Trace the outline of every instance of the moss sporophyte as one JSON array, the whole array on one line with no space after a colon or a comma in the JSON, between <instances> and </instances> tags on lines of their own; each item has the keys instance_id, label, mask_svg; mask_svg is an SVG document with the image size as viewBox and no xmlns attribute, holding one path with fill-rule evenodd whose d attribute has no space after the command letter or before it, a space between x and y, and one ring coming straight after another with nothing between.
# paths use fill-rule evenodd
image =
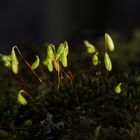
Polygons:
<instances>
[{"instance_id":1,"label":"moss sporophyte","mask_svg":"<svg viewBox=\"0 0 140 140\"><path fill-rule=\"evenodd\" d=\"M38 80L40 83L45 84L45 83L42 79L35 71L35 70L39 68L40 69L42 74L47 78L45 75L45 73L41 67L41 63L42 64L47 67L47 68L49 72L53 72L55 68L58 74L58 89L59 91L61 77L63 73L71 82L72 80L72 76L71 76L64 71L63 68L68 67L68 59L67 59L69 52L69 47L67 42L65 41L59 45L57 51L55 45L51 44L49 44L47 48L46 57L42 60L41 61L38 55L36 55L36 60L30 65L28 61L24 58L21 52L17 46L15 46L13 47L10 55L6 55L0 54L0 59L3 63L5 67L9 68L14 74L18 74L19 70L19 63L18 58L16 54L15 49L17 50L17 51L24 60L24 61L27 65ZM110 72L112 69L112 63L108 53L108 50L112 52L113 50L114 52L114 44L112 39L108 33L105 33L105 46L104 59L104 63L106 70ZM89 42L90 41L84 40L84 45L86 46L87 54L88 52L91 56L93 65L99 67L98 65L102 64L99 58L99 56L100 54L96 47ZM101 73L99 70L95 73Z\"/></svg>"},{"instance_id":2,"label":"moss sporophyte","mask_svg":"<svg viewBox=\"0 0 140 140\"><path fill-rule=\"evenodd\" d=\"M58 94L60 91L60 83L62 78L60 77L64 77L64 76L70 80L72 86L73 77L72 73L71 73L69 68L67 68L69 72L67 74L63 68L69 67L68 66L69 63L68 63L69 47L67 41L61 42L57 49L56 46L52 44L49 44L47 47L45 59L44 57L42 61L38 55L36 55L36 60L31 64L26 60L17 46L14 46L11 51L11 53L10 55L6 55L0 54L0 59L2 63L3 61L4 66L11 70L13 73L19 75L19 61L16 52L18 52L20 57L24 60L25 64L26 64L37 79L41 84L47 84L44 79L48 79L45 72L42 67L42 63L46 68L47 66L48 71L52 73L52 72L56 71L57 73L57 88ZM98 75L98 76L102 74L98 66L102 64L100 59L101 57L99 52L97 48L88 41L86 40L84 40L84 44L86 48L87 53L90 55L91 55L92 61L93 66L97 67L98 69L95 73L96 77ZM108 50L112 52L113 50L114 52L114 44L112 39L108 33L105 33L105 50L103 58L106 71L110 72L112 69L112 63L108 53ZM17 97L18 102L22 105L27 105L27 99L23 96L25 95L29 96L32 100L33 98L28 91L25 90L27 89L21 89L18 94ZM120 89L121 82L117 87L116 85L115 91L116 93L120 93L121 91L121 87ZM37 69L41 71L42 75L46 78L42 78L36 71ZM99 73L101 74L97 74L98 73Z\"/></svg>"}]
</instances>

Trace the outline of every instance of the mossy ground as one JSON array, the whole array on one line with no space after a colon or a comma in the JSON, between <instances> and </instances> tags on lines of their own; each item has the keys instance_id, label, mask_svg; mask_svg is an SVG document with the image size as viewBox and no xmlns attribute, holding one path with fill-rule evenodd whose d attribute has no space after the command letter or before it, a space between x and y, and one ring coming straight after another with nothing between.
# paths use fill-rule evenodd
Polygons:
<instances>
[{"instance_id":1,"label":"mossy ground","mask_svg":"<svg viewBox=\"0 0 140 140\"><path fill-rule=\"evenodd\" d=\"M32 74L27 74L26 68L23 67L23 75L27 85L30 89L32 96L35 100L28 99L28 106L22 106L17 103L17 92L26 84L20 81L20 76L16 76L6 69L1 67L0 76L0 107L0 129L4 130L8 132L8 136L2 139L16 140L31 139L55 140L53 139L68 140L135 140L140 139L140 81L136 81L135 79L140 76L140 61L139 57L140 51L139 46L139 40L135 37L130 43L122 42L116 43L116 52L113 53L111 57L112 59L113 69L110 73L106 73L104 67L100 67L101 75L95 76L96 71L97 69L90 64L90 57L84 52L79 53L75 52L70 52L70 61L71 65L70 68L73 74L74 78L72 87L70 81L65 76L60 85L60 95L57 91L57 73L51 74L47 71L46 72L49 80L46 85L38 83ZM119 95L114 92L114 87L120 82L122 82L122 91ZM29 119L34 123L30 127L24 126L24 122ZM102 41L96 43L102 45Z\"/></svg>"}]
</instances>

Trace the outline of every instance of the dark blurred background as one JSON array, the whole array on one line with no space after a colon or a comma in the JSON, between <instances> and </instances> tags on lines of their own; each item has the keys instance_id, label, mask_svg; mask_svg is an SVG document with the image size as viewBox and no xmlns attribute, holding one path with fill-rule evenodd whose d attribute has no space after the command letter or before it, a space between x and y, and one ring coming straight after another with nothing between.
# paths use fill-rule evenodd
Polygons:
<instances>
[{"instance_id":1,"label":"dark blurred background","mask_svg":"<svg viewBox=\"0 0 140 140\"><path fill-rule=\"evenodd\" d=\"M128 37L134 29L140 26L140 0L1 0L0 3L0 53L8 51L14 45L25 46L23 45L34 46L38 47L47 42L51 42L58 43L64 40L77 40L82 39L86 37L91 36L95 38L101 35L110 30L121 32L124 36Z\"/></svg>"}]
</instances>

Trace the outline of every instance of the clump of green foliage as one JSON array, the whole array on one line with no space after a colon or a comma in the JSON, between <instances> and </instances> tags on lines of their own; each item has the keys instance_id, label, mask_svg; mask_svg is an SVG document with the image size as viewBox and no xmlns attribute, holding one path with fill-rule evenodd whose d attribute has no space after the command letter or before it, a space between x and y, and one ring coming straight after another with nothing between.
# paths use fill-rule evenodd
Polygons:
<instances>
[{"instance_id":1,"label":"clump of green foliage","mask_svg":"<svg viewBox=\"0 0 140 140\"><path fill-rule=\"evenodd\" d=\"M92 63L92 68L81 75L75 75L71 68L69 60L69 47L66 41L60 44L57 49L54 44L49 44L46 49L46 53L43 58L36 54L36 60L30 64L21 53L20 49L16 46L13 47L10 55L6 55L0 54L0 59L6 68L12 72L18 81L17 83L13 82L13 78L9 79L15 87L13 91L7 90L3 92L3 94L12 92L12 95L8 95L10 99L7 102L4 96L0 110L0 112L3 112L0 119L3 120L0 124L0 137L12 139L40 139L38 138L47 139L56 139L69 140L74 139L78 140L85 139L97 140L120 139L126 139L131 140L140 138L140 121L139 116L140 112L139 105L140 97L138 94L140 90L139 84L140 80L139 74L134 77L130 78L130 74L124 73L113 73L113 64L109 53L112 53L115 49L113 41L109 34L105 33L104 49L100 53L95 46L86 40L84 42L87 52L91 57ZM23 60L27 66L38 81L29 84L24 78L21 62ZM3 121L6 119L7 117L7 122ZM13 106L12 109L8 107Z\"/></svg>"}]
</instances>

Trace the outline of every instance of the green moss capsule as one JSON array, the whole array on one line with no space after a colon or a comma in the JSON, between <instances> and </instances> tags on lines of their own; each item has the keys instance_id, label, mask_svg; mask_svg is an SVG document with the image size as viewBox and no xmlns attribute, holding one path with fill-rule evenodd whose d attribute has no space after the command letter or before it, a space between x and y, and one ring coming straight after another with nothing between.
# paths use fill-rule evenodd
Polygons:
<instances>
[{"instance_id":1,"label":"green moss capsule","mask_svg":"<svg viewBox=\"0 0 140 140\"><path fill-rule=\"evenodd\" d=\"M116 93L119 93L117 94L121 93L121 84L123 83L119 83L114 89Z\"/></svg>"},{"instance_id":2,"label":"green moss capsule","mask_svg":"<svg viewBox=\"0 0 140 140\"><path fill-rule=\"evenodd\" d=\"M92 57L93 65L95 65L95 66L99 64L98 53L99 52L95 53Z\"/></svg>"},{"instance_id":3,"label":"green moss capsule","mask_svg":"<svg viewBox=\"0 0 140 140\"><path fill-rule=\"evenodd\" d=\"M69 51L69 49L67 41L64 42L65 50L64 49L66 56L68 55Z\"/></svg>"},{"instance_id":4,"label":"green moss capsule","mask_svg":"<svg viewBox=\"0 0 140 140\"><path fill-rule=\"evenodd\" d=\"M15 47L12 48L11 57L11 63L12 61L11 66L13 73L17 74L19 69L18 64L19 66L19 63L14 49Z\"/></svg>"},{"instance_id":5,"label":"green moss capsule","mask_svg":"<svg viewBox=\"0 0 140 140\"><path fill-rule=\"evenodd\" d=\"M54 52L55 46L52 44L50 44L47 49L47 58L54 60L55 57Z\"/></svg>"},{"instance_id":6,"label":"green moss capsule","mask_svg":"<svg viewBox=\"0 0 140 140\"><path fill-rule=\"evenodd\" d=\"M21 90L18 92L17 99L17 100L20 105L25 105L23 106L27 105L28 102L27 101L23 95L21 94L23 93L27 93L23 90Z\"/></svg>"},{"instance_id":7,"label":"green moss capsule","mask_svg":"<svg viewBox=\"0 0 140 140\"><path fill-rule=\"evenodd\" d=\"M33 64L31 66L33 70L37 69L40 64L40 61L39 56L36 55L36 59L34 63L33 61Z\"/></svg>"},{"instance_id":8,"label":"green moss capsule","mask_svg":"<svg viewBox=\"0 0 140 140\"><path fill-rule=\"evenodd\" d=\"M108 51L112 51L110 52L114 51L114 44L112 39L109 34L106 33L105 36L105 44L106 44L108 49L110 50Z\"/></svg>"},{"instance_id":9,"label":"green moss capsule","mask_svg":"<svg viewBox=\"0 0 140 140\"><path fill-rule=\"evenodd\" d=\"M61 43L58 48L56 56L56 60L58 60L64 51L65 50L64 43Z\"/></svg>"},{"instance_id":10,"label":"green moss capsule","mask_svg":"<svg viewBox=\"0 0 140 140\"><path fill-rule=\"evenodd\" d=\"M59 47L57 52L56 59L56 61L58 57L59 59L59 60L65 68L66 67L68 66L67 57L69 51L68 44L66 41L63 43L61 43Z\"/></svg>"},{"instance_id":11,"label":"green moss capsule","mask_svg":"<svg viewBox=\"0 0 140 140\"><path fill-rule=\"evenodd\" d=\"M111 71L112 69L112 65L111 60L108 54L106 53L105 52L104 59L105 66L107 70L107 71Z\"/></svg>"},{"instance_id":12,"label":"green moss capsule","mask_svg":"<svg viewBox=\"0 0 140 140\"><path fill-rule=\"evenodd\" d=\"M87 49L87 52L90 53L95 53L96 51L95 47L90 43L86 40L85 39L84 43Z\"/></svg>"},{"instance_id":13,"label":"green moss capsule","mask_svg":"<svg viewBox=\"0 0 140 140\"><path fill-rule=\"evenodd\" d=\"M63 66L66 67L68 66L67 57L66 52L65 54L65 50L61 56L61 61Z\"/></svg>"},{"instance_id":14,"label":"green moss capsule","mask_svg":"<svg viewBox=\"0 0 140 140\"><path fill-rule=\"evenodd\" d=\"M5 67L11 68L11 55L2 55L1 53L0 58L1 56L1 61L3 62Z\"/></svg>"},{"instance_id":15,"label":"green moss capsule","mask_svg":"<svg viewBox=\"0 0 140 140\"><path fill-rule=\"evenodd\" d=\"M43 63L46 67L47 66L48 69L51 73L53 70L53 60L51 58L48 58L44 59Z\"/></svg>"}]
</instances>

